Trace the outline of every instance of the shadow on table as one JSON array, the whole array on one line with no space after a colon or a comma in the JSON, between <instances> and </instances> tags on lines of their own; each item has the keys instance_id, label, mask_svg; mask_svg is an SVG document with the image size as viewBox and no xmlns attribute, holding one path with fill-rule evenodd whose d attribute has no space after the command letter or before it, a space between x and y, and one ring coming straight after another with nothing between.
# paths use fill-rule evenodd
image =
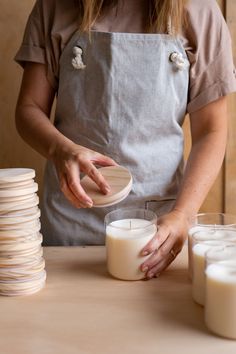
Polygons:
<instances>
[{"instance_id":1,"label":"shadow on table","mask_svg":"<svg viewBox=\"0 0 236 354\"><path fill-rule=\"evenodd\" d=\"M149 303L149 310L154 315L152 316L158 315L158 321L162 321L169 326L179 328L181 327L189 330L189 331L193 330L209 335L209 334L204 323L204 308L193 301L191 291L191 284L188 275L188 270L184 268L182 269L173 269L167 270L158 278L152 281L156 281L156 286L152 286L150 289L149 295L151 299L155 298L156 302Z\"/></svg>"},{"instance_id":2,"label":"shadow on table","mask_svg":"<svg viewBox=\"0 0 236 354\"><path fill-rule=\"evenodd\" d=\"M104 279L105 278L110 278L110 276L107 271L106 267L106 263L102 260L96 260L91 259L87 260L79 260L71 261L69 266L67 268L68 272L74 272L78 274L78 276L89 277L94 276L92 277Z\"/></svg>"},{"instance_id":3,"label":"shadow on table","mask_svg":"<svg viewBox=\"0 0 236 354\"><path fill-rule=\"evenodd\" d=\"M104 278L109 279L110 277L109 273L107 271L106 265L104 261L96 261L92 262L91 259L89 263L88 261L86 265L85 263L79 265L79 269L80 273L84 273L85 275L87 274L94 277Z\"/></svg>"}]
</instances>

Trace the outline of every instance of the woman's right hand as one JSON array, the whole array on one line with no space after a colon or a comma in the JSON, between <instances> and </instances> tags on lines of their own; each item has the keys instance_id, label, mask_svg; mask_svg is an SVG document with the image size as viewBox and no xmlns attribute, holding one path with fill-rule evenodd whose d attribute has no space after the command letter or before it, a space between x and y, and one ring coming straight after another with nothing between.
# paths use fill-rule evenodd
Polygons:
<instances>
[{"instance_id":1,"label":"woman's right hand","mask_svg":"<svg viewBox=\"0 0 236 354\"><path fill-rule=\"evenodd\" d=\"M94 165L107 166L117 165L112 159L101 154L83 147L74 143L63 135L50 121L49 118L55 93L55 89L51 86L47 78L47 72L46 65L42 64L28 62L25 67L23 79L16 109L16 125L19 132L23 139L31 145L32 147L46 158L52 160L56 168L61 189L67 199L77 208L86 207L91 207L93 203L90 197L84 191L80 183L80 171L90 176L99 187L103 193L109 192L109 186L101 174Z\"/></svg>"},{"instance_id":2,"label":"woman's right hand","mask_svg":"<svg viewBox=\"0 0 236 354\"><path fill-rule=\"evenodd\" d=\"M89 208L93 206L93 201L85 192L80 183L80 173L82 172L90 177L98 186L103 193L106 194L110 191L110 187L100 172L94 165L107 166L117 166L116 162L110 158L99 153L71 142L61 147L55 149L52 159L57 171L60 187L66 198L77 208Z\"/></svg>"},{"instance_id":3,"label":"woman's right hand","mask_svg":"<svg viewBox=\"0 0 236 354\"><path fill-rule=\"evenodd\" d=\"M16 125L19 132L23 139L42 155L53 162L56 168L61 189L68 200L77 208L84 207L91 207L93 203L80 184L80 171L90 176L105 195L109 190L109 186L99 171L94 165L95 164L102 166L118 165L112 159L101 154L76 144L67 138L50 122L49 118L55 94L55 90L48 81L46 65L37 63L28 62L25 66L23 79L16 109Z\"/></svg>"}]
</instances>

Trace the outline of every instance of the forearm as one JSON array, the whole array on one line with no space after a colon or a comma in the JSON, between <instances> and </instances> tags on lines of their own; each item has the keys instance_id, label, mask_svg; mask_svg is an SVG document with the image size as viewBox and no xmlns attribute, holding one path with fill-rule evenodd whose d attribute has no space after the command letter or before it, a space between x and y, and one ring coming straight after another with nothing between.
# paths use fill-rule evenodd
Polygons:
<instances>
[{"instance_id":1,"label":"forearm","mask_svg":"<svg viewBox=\"0 0 236 354\"><path fill-rule=\"evenodd\" d=\"M221 133L213 132L208 134L193 146L186 167L182 182L174 208L175 209L183 212L190 218L196 214L202 204L215 180L219 172L224 157L225 147L225 139L222 138Z\"/></svg>"},{"instance_id":2,"label":"forearm","mask_svg":"<svg viewBox=\"0 0 236 354\"><path fill-rule=\"evenodd\" d=\"M46 158L51 159L57 146L65 147L70 144L72 144L72 142L57 130L44 112L38 107L32 103L24 103L17 106L16 115L16 123L17 129L22 138L34 149Z\"/></svg>"},{"instance_id":3,"label":"forearm","mask_svg":"<svg viewBox=\"0 0 236 354\"><path fill-rule=\"evenodd\" d=\"M54 127L49 118L55 94L55 90L51 86L47 79L46 67L42 64L30 63L26 63L21 88L16 108L16 125L18 131L22 137L30 146L41 154L47 159L51 159L57 145L65 148L67 145L73 143L64 136Z\"/></svg>"},{"instance_id":4,"label":"forearm","mask_svg":"<svg viewBox=\"0 0 236 354\"><path fill-rule=\"evenodd\" d=\"M187 232L195 215L196 215L200 207L215 179L222 163L224 155L226 139L223 136L222 132L211 132L204 135L194 143L188 160L183 178L176 201L172 211L158 218L158 231L155 237L142 249L142 256L151 255L141 266L142 271L146 273L146 278L152 278L155 274L158 275L170 264L181 250L187 236Z\"/></svg>"},{"instance_id":5,"label":"forearm","mask_svg":"<svg viewBox=\"0 0 236 354\"><path fill-rule=\"evenodd\" d=\"M174 208L184 213L190 219L197 213L213 184L220 170L224 157L227 139L227 102L225 96L195 113L190 116L192 139L193 143L182 181Z\"/></svg>"},{"instance_id":6,"label":"forearm","mask_svg":"<svg viewBox=\"0 0 236 354\"><path fill-rule=\"evenodd\" d=\"M154 274L158 274L169 265L180 251L187 236L187 231L191 223L193 218L197 213L216 177L222 164L225 151L227 136L227 109L226 98L224 97L206 106L200 110L190 115L192 140L193 144L176 201L172 211L158 218L158 231L155 237L146 245L142 251L143 256L151 254L150 258L142 264L142 268L148 278L152 278Z\"/></svg>"},{"instance_id":7,"label":"forearm","mask_svg":"<svg viewBox=\"0 0 236 354\"><path fill-rule=\"evenodd\" d=\"M115 161L108 157L94 151L78 145L59 132L49 119L55 93L54 89L47 80L47 74L45 64L27 63L25 67L20 93L17 104L16 111L16 125L19 132L23 139L34 149L46 158L52 160L56 169L60 187L66 198L77 208L84 207L92 207L92 200L87 195L80 184L80 172L87 174L98 186L102 192L106 194L110 190L109 186L102 175L95 166L95 164L103 166L107 166L116 165Z\"/></svg>"}]
</instances>

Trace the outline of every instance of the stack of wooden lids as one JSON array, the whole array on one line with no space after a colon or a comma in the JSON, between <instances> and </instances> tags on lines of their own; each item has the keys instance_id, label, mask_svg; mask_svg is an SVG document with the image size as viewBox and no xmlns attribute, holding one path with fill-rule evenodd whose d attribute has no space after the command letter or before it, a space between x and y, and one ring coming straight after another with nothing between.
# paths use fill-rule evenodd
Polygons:
<instances>
[{"instance_id":1,"label":"stack of wooden lids","mask_svg":"<svg viewBox=\"0 0 236 354\"><path fill-rule=\"evenodd\" d=\"M129 171L125 168L121 166L110 166L108 167L103 167L98 170L103 176L108 183L111 189L111 191L107 194L102 193L97 185L90 177L86 176L81 180L81 184L83 188L93 201L93 207L107 207L116 204L120 202L126 198L130 192L132 187L132 177Z\"/></svg>"},{"instance_id":2,"label":"stack of wooden lids","mask_svg":"<svg viewBox=\"0 0 236 354\"><path fill-rule=\"evenodd\" d=\"M31 169L22 169L17 168L13 169L0 169L0 295L14 296L19 295L26 295L34 293L44 287L46 278L45 265L42 249L42 236L40 233L40 210L38 207L39 199L37 195L38 185L34 181L35 171Z\"/></svg>"}]
</instances>

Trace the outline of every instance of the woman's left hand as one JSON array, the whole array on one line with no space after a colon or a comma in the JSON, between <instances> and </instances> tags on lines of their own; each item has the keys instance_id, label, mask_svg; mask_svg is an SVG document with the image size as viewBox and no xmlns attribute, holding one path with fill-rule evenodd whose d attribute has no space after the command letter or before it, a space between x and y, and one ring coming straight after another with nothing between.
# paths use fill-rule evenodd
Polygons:
<instances>
[{"instance_id":1,"label":"woman's left hand","mask_svg":"<svg viewBox=\"0 0 236 354\"><path fill-rule=\"evenodd\" d=\"M175 259L177 255L182 249L185 240L187 236L189 225L187 218L184 213L177 210L173 210L159 218L157 224L157 233L149 243L145 246L141 252L141 255L144 256L150 254L150 256L141 266L141 270L146 274L146 278L150 279L157 276Z\"/></svg>"}]
</instances>

